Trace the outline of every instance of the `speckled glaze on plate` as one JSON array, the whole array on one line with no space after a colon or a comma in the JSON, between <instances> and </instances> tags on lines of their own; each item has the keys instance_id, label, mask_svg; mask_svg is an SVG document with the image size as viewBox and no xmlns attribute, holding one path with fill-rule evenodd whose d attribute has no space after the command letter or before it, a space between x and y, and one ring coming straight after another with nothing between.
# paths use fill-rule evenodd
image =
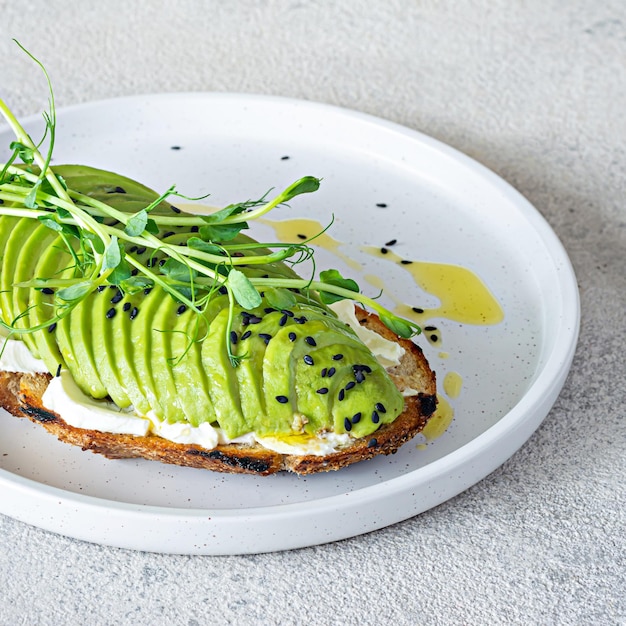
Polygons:
<instances>
[{"instance_id":1,"label":"speckled glaze on plate","mask_svg":"<svg viewBox=\"0 0 626 626\"><path fill-rule=\"evenodd\" d=\"M441 382L449 371L461 376L461 395L449 401L456 415L446 433L432 442L410 441L396 455L365 462L334 473L302 477L283 474L265 478L224 475L136 460L112 461L60 443L30 422L0 413L0 512L39 527L88 541L137 550L192 554L245 554L305 547L355 536L412 517L460 493L498 467L526 441L547 415L562 387L570 367L578 335L579 303L575 277L564 249L541 215L509 185L470 158L420 133L364 114L313 103L261 96L199 93L141 96L86 104L58 111L58 135L54 163L80 163L114 170L162 191L174 183L187 196L211 195L207 202L217 206L261 196L271 187L281 188L306 174L324 179L319 192L296 199L290 208L280 208L273 218L308 217L327 224L334 214L332 236L343 244L342 253L358 261L364 270L357 272L323 249L317 267L336 267L356 278L367 292L366 274L382 276L391 297L435 305L400 267L362 253L363 245L379 246L396 237L395 252L403 257L466 266L481 278L500 302L506 319L494 326L474 326L443 319L434 321L442 334L439 345L418 338ZM4 126L0 134L0 162L5 160L12 135ZM40 115L24 122L34 138L41 135ZM271 235L262 227L254 233L261 238Z\"/></svg>"}]
</instances>

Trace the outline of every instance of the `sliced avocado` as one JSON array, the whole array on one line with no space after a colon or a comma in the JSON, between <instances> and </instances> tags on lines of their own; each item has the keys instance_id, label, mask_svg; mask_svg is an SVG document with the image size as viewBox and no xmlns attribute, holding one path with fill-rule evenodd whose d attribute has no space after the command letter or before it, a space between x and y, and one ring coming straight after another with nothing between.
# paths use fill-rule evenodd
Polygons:
<instances>
[{"instance_id":1,"label":"sliced avocado","mask_svg":"<svg viewBox=\"0 0 626 626\"><path fill-rule=\"evenodd\" d=\"M10 231L4 245L4 256L2 260L2 272L0 278L0 306L4 315L9 323L13 323L22 312L14 308L13 293L15 278L15 272L20 252L25 241L29 238L31 234L40 224L38 221L29 219L21 219L14 223L6 224L10 229ZM22 340L25 336L26 335L22 335Z\"/></svg>"},{"instance_id":2,"label":"sliced avocado","mask_svg":"<svg viewBox=\"0 0 626 626\"><path fill-rule=\"evenodd\" d=\"M65 360L60 347L60 331L62 323L67 320L62 320L56 326L55 330L48 329L34 333L34 337L36 341L38 354L45 363L50 373L56 373L59 365L64 366ZM58 278L57 273L67 265L69 256L62 253L63 242L59 236L49 243L48 247L42 253L31 276L36 276L42 278ZM29 304L29 325L37 326L45 322L55 315L54 290L50 289L31 289ZM66 354L73 355L69 350Z\"/></svg>"},{"instance_id":3,"label":"sliced avocado","mask_svg":"<svg viewBox=\"0 0 626 626\"><path fill-rule=\"evenodd\" d=\"M60 326L57 330L57 337L68 368L78 386L87 393L98 399L107 397L108 392L97 368L93 347L93 334L99 332L97 320L93 316L93 307L98 297L96 292L89 297L77 304L70 314L60 322Z\"/></svg>"},{"instance_id":4,"label":"sliced avocado","mask_svg":"<svg viewBox=\"0 0 626 626\"><path fill-rule=\"evenodd\" d=\"M36 291L30 287L17 287L16 285L29 280L34 276L41 277L41 273L37 273L37 266L42 254L57 237L57 234L36 220L31 220L35 225L27 239L23 240L20 251L16 259L13 280L13 310L16 315L24 314L32 306L31 297ZM54 335L56 326L52 325L46 331L22 335L22 339L33 355L38 357L43 356L40 347L41 343L55 344ZM24 319L18 322L18 326L25 327L29 325L29 314ZM53 310L48 309L48 316L52 316ZM48 362L48 366L52 365Z\"/></svg>"},{"instance_id":5,"label":"sliced avocado","mask_svg":"<svg viewBox=\"0 0 626 626\"><path fill-rule=\"evenodd\" d=\"M138 381L145 397L153 412L161 419L165 419L165 410L163 404L165 400L161 390L156 387L152 374L153 364L152 352L153 346L153 339L154 317L165 297L169 298L158 285L147 293L140 292L142 297L136 306L128 312L130 322L130 343L132 358L135 368Z\"/></svg>"},{"instance_id":6,"label":"sliced avocado","mask_svg":"<svg viewBox=\"0 0 626 626\"><path fill-rule=\"evenodd\" d=\"M96 370L103 384L112 400L118 407L125 408L131 405L126 388L126 381L122 380L117 366L115 353L117 349L114 338L112 318L117 314L117 308L109 301L118 288L114 286L109 286L100 292L96 291L88 296L81 304L91 313L92 326L91 337L91 349ZM83 331L87 330L83 325ZM86 345L89 350L89 344Z\"/></svg>"},{"instance_id":7,"label":"sliced avocado","mask_svg":"<svg viewBox=\"0 0 626 626\"><path fill-rule=\"evenodd\" d=\"M114 358L111 365L117 369L117 379L124 382L125 391L132 405L141 414L145 414L151 409L140 381L133 357L133 345L131 339L131 325L135 323L136 314L145 296L143 292L125 296L120 289L105 289L97 296L109 301L110 308L106 311L115 311L114 315L104 324L107 349L114 352Z\"/></svg>"},{"instance_id":8,"label":"sliced avocado","mask_svg":"<svg viewBox=\"0 0 626 626\"><path fill-rule=\"evenodd\" d=\"M371 367L371 372L364 375L364 381L359 383L353 372L339 374L338 380L342 384L333 392L332 400L333 430L338 433L350 432L354 437L364 437L376 431L382 424L391 422L403 411L404 399L393 383L384 369L377 366L376 362L367 350L354 351L346 349L343 356L354 365L367 366Z\"/></svg>"},{"instance_id":9,"label":"sliced avocado","mask_svg":"<svg viewBox=\"0 0 626 626\"><path fill-rule=\"evenodd\" d=\"M229 312L227 308L223 308L212 319L209 315L210 328L202 347L202 363L209 381L209 391L219 424L230 439L251 431L250 427L242 412L238 379L235 369L229 360L226 342L229 338L228 327ZM227 298L217 299L225 302L221 303L227 307Z\"/></svg>"},{"instance_id":10,"label":"sliced avocado","mask_svg":"<svg viewBox=\"0 0 626 626\"><path fill-rule=\"evenodd\" d=\"M178 302L174 302L174 314L178 318L172 332L164 335L168 357L172 362L170 366L174 380L177 395L181 400L187 421L194 427L204 422L213 423L218 419L209 394L209 384L202 363L202 345L201 341L207 330L204 318L183 307Z\"/></svg>"},{"instance_id":11,"label":"sliced avocado","mask_svg":"<svg viewBox=\"0 0 626 626\"><path fill-rule=\"evenodd\" d=\"M162 293L160 305L153 315L152 328L147 331L151 332L152 350L151 354L152 366L152 378L155 389L160 390L164 415L168 422L187 421L183 406L182 398L178 395L174 379L170 357L170 335L177 323L176 308L180 305L167 294Z\"/></svg>"}]
</instances>

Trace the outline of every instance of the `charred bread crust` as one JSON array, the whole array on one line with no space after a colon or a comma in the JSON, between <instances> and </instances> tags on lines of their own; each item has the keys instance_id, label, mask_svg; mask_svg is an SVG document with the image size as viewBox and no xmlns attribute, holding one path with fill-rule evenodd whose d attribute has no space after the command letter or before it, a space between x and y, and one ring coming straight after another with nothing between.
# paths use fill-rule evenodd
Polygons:
<instances>
[{"instance_id":1,"label":"charred bread crust","mask_svg":"<svg viewBox=\"0 0 626 626\"><path fill-rule=\"evenodd\" d=\"M27 374L0 372L0 405L14 415L27 418L41 425L60 440L103 455L111 459L142 458L177 465L228 473L241 473L267 475L283 470L303 474L331 471L382 454L395 454L400 446L411 439L423 429L437 405L435 375L419 347L411 341L400 339L384 326L376 316L357 308L357 317L360 323L388 339L399 342L405 350L401 363L389 372L400 389L408 387L418 391L417 395L406 397L404 412L392 423L383 425L371 435L354 441L349 447L325 456L305 455L285 455L267 449L257 444L222 444L211 450L192 444L175 443L154 435L142 436L109 433L73 427L65 422L62 417L42 406L42 397L51 379L50 374Z\"/></svg>"}]
</instances>

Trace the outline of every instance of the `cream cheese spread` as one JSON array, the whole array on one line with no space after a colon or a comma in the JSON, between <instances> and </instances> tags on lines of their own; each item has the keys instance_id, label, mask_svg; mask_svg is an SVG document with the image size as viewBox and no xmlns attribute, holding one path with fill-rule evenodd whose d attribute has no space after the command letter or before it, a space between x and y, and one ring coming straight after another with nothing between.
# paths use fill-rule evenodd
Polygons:
<instances>
[{"instance_id":1,"label":"cream cheese spread","mask_svg":"<svg viewBox=\"0 0 626 626\"><path fill-rule=\"evenodd\" d=\"M206 449L213 449L220 444L233 443L252 444L257 443L270 450L283 454L324 456L349 445L352 439L348 434L322 433L316 437L298 435L283 437L261 437L252 432L230 440L221 429L205 422L196 427L184 422L170 423L160 419L152 412L146 415L137 414L133 407L121 409L111 401L92 399L81 391L68 371L62 370L59 376L53 377L41 401L45 407L61 416L69 425L79 428L111 433L144 436L150 433L176 443L197 444ZM389 368L399 364L404 351L402 347L361 326L357 320L352 302L342 301L331 305L337 316L351 326L362 341L366 344L383 367ZM38 373L47 371L44 362L32 356L25 344L21 340L6 339L0 359L0 370L9 372ZM403 395L412 395L413 390L406 390Z\"/></svg>"},{"instance_id":2,"label":"cream cheese spread","mask_svg":"<svg viewBox=\"0 0 626 626\"><path fill-rule=\"evenodd\" d=\"M388 340L384 338L377 333L361 325L357 320L353 303L347 300L342 300L328 306L335 312L340 319L348 324L360 339L370 350L382 366L387 369L399 365L401 359L405 352L404 348L397 343Z\"/></svg>"}]
</instances>

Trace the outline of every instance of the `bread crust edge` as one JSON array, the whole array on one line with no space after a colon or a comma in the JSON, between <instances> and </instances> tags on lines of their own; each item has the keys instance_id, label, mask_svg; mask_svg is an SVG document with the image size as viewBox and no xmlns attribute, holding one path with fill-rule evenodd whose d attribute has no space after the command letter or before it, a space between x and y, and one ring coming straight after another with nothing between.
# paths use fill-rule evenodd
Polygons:
<instances>
[{"instance_id":1,"label":"bread crust edge","mask_svg":"<svg viewBox=\"0 0 626 626\"><path fill-rule=\"evenodd\" d=\"M399 343L406 350L399 365L390 370L391 377L399 388L412 387L418 394L405 398L405 409L392 423L383 425L369 436L354 440L350 446L324 456L280 454L256 444L221 444L210 450L195 444L176 443L154 435L142 436L109 433L73 427L60 416L43 406L42 397L51 379L50 374L31 374L0 371L0 406L15 416L27 418L43 427L62 441L105 456L110 459L141 458L176 465L227 473L269 475L283 470L302 475L337 470L352 464L381 455L395 454L402 445L416 436L425 426L435 411L437 403L435 372L431 369L420 347L411 341L399 338L382 324L377 316L357 307L357 318L360 323L386 338Z\"/></svg>"}]
</instances>

